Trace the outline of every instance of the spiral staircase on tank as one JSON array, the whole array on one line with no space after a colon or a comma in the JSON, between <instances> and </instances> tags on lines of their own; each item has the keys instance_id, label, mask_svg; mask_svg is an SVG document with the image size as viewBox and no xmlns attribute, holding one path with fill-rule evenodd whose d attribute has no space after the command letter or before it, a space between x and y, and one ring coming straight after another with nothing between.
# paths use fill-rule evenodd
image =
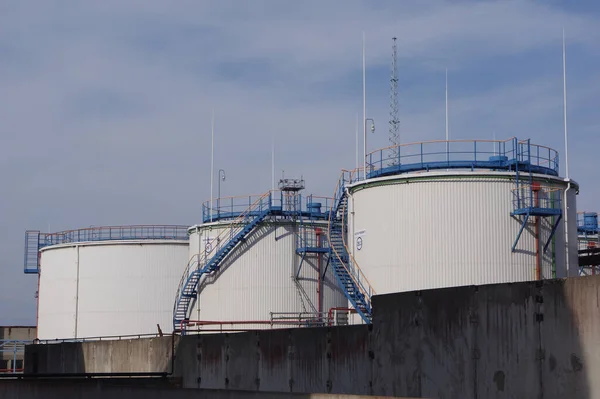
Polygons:
<instances>
[{"instance_id":1,"label":"spiral staircase on tank","mask_svg":"<svg viewBox=\"0 0 600 399\"><path fill-rule=\"evenodd\" d=\"M184 331L184 324L189 318L191 306L197 295L198 286L202 278L219 270L221 264L236 247L245 240L250 233L268 216L274 212L281 211L281 207L273 205L270 191L261 196L243 212L236 217L212 242L209 247L192 257L187 265L177 290L173 313L173 331Z\"/></svg>"},{"instance_id":2,"label":"spiral staircase on tank","mask_svg":"<svg viewBox=\"0 0 600 399\"><path fill-rule=\"evenodd\" d=\"M334 207L330 213L327 233L330 251L329 262L333 269L337 281L349 301L365 323L370 324L372 320L372 315L371 296L376 293L358 266L355 260L348 249L346 239L347 235L348 195L346 189L346 184L353 182L353 172L344 171L339 180L334 197Z\"/></svg>"}]
</instances>

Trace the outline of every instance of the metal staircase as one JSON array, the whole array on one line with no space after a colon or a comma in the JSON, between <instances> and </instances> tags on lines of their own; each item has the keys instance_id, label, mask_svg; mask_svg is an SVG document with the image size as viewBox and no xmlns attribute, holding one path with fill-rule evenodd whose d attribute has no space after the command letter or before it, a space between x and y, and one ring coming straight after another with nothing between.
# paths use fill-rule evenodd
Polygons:
<instances>
[{"instance_id":1,"label":"metal staircase","mask_svg":"<svg viewBox=\"0 0 600 399\"><path fill-rule=\"evenodd\" d=\"M173 325L174 331L181 330L183 335L185 329L184 322L188 320L192 302L194 301L198 293L197 289L202 277L211 274L219 269L222 261L229 255L236 246L245 240L258 224L274 211L280 210L280 207L272 206L271 191L258 198L245 212L243 212L235 219L211 242L207 248L191 258L184 272L178 288L173 311Z\"/></svg>"},{"instance_id":2,"label":"metal staircase","mask_svg":"<svg viewBox=\"0 0 600 399\"><path fill-rule=\"evenodd\" d=\"M371 297L375 292L349 252L345 240L345 236L347 236L347 206L348 198L345 188L345 184L352 181L352 177L351 172L344 172L339 180L334 199L336 205L330 214L328 232L328 236L330 251L330 263L334 271L336 279L343 290L345 295L366 324L370 324L372 317Z\"/></svg>"},{"instance_id":3,"label":"metal staircase","mask_svg":"<svg viewBox=\"0 0 600 399\"><path fill-rule=\"evenodd\" d=\"M40 237L40 231L26 231L25 236L24 266L24 274L30 274L39 273L40 267L39 259Z\"/></svg>"},{"instance_id":4,"label":"metal staircase","mask_svg":"<svg viewBox=\"0 0 600 399\"><path fill-rule=\"evenodd\" d=\"M532 159L532 154L530 140L525 140L517 143L516 148L516 155L514 165L516 173L515 180L515 188L513 191L513 207L512 216L523 217L520 229L512 247L512 251L514 252L524 229L526 227L530 217L553 217L552 228L548 238L543 248L545 253L551 241L562 218L561 193L559 189L551 187L545 187L541 185L533 180ZM522 173L526 173L524 180L522 177Z\"/></svg>"}]
</instances>

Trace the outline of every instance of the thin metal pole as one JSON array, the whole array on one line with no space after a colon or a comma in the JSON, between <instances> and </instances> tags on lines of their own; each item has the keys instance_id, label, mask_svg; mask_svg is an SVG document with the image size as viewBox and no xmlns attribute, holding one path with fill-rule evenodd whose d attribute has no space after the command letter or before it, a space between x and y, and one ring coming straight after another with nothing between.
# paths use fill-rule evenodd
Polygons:
<instances>
[{"instance_id":1,"label":"thin metal pole","mask_svg":"<svg viewBox=\"0 0 600 399\"><path fill-rule=\"evenodd\" d=\"M356 131L356 165L357 173L360 166L359 161L359 114L357 111L356 116L356 127L355 125Z\"/></svg>"},{"instance_id":2,"label":"thin metal pole","mask_svg":"<svg viewBox=\"0 0 600 399\"><path fill-rule=\"evenodd\" d=\"M364 157L363 158L363 171L364 177L366 180L366 166L367 144L367 138L366 131L367 133L366 124L366 72L365 49L365 33L363 30L362 62L362 71L363 93L363 137L364 141L363 152Z\"/></svg>"},{"instance_id":3,"label":"thin metal pole","mask_svg":"<svg viewBox=\"0 0 600 399\"><path fill-rule=\"evenodd\" d=\"M565 234L565 255L567 267L567 272L568 274L571 268L569 245L569 216L568 193L571 188L571 183L569 179L568 160L568 141L567 118L567 106L566 83L566 56L565 33L563 27L563 45L562 49L563 55L563 109L564 125L565 147L565 167L567 186L564 192L564 205L563 205L565 212L564 222Z\"/></svg>"},{"instance_id":4,"label":"thin metal pole","mask_svg":"<svg viewBox=\"0 0 600 399\"><path fill-rule=\"evenodd\" d=\"M211 184L210 191L210 221L213 222L213 198L214 176L214 108L212 109L211 126L211 173L210 186Z\"/></svg>"},{"instance_id":5,"label":"thin metal pole","mask_svg":"<svg viewBox=\"0 0 600 399\"><path fill-rule=\"evenodd\" d=\"M445 134L446 144L447 162L449 162L449 132L448 111L448 74L447 69L446 67L445 76Z\"/></svg>"},{"instance_id":6,"label":"thin metal pole","mask_svg":"<svg viewBox=\"0 0 600 399\"><path fill-rule=\"evenodd\" d=\"M275 191L275 148L274 137L272 137L272 152L271 163L272 185L271 190L274 191Z\"/></svg>"},{"instance_id":7,"label":"thin metal pole","mask_svg":"<svg viewBox=\"0 0 600 399\"><path fill-rule=\"evenodd\" d=\"M563 27L563 103L564 125L564 129L565 151L565 168L566 178L569 179L568 149L568 141L567 118L567 96L566 73L566 56L565 33Z\"/></svg>"},{"instance_id":8,"label":"thin metal pole","mask_svg":"<svg viewBox=\"0 0 600 399\"><path fill-rule=\"evenodd\" d=\"M218 185L218 190L217 205L218 211L220 211L220 207L221 189L221 179L222 181L221 174L222 171L223 175L223 181L225 177L225 171L221 169L219 170Z\"/></svg>"},{"instance_id":9,"label":"thin metal pole","mask_svg":"<svg viewBox=\"0 0 600 399\"><path fill-rule=\"evenodd\" d=\"M15 342L13 342L13 359L12 363L13 367L13 373L17 373L16 372L17 367L16 369L17 347L17 343Z\"/></svg>"}]
</instances>

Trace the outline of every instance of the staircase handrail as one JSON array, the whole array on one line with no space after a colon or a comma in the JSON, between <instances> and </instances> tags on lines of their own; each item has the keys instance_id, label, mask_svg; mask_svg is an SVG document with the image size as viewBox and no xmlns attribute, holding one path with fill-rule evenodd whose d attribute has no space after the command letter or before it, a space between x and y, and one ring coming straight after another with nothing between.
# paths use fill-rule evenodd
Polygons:
<instances>
[{"instance_id":1,"label":"staircase handrail","mask_svg":"<svg viewBox=\"0 0 600 399\"><path fill-rule=\"evenodd\" d=\"M241 231L244 227L243 223L251 212L259 205L262 207L264 199L268 198L268 207L271 207L271 189L261 196L234 220L229 223L228 227L219 233L213 240L217 241L217 245L211 246L210 250L205 250L201 252L201 248L198 249L200 253L192 255L184 271L178 287L175 300L173 314L176 312L179 299L185 286L185 284L188 279L193 266L198 265L198 268L205 266L208 258L214 256L222 246L220 243L226 243ZM228 241L223 238L228 235L229 237Z\"/></svg>"},{"instance_id":2,"label":"staircase handrail","mask_svg":"<svg viewBox=\"0 0 600 399\"><path fill-rule=\"evenodd\" d=\"M358 277L348 269L342 260L340 255L334 246L330 245L330 247L335 255L338 259L361 293L370 299L371 296L377 294L362 271L349 249L347 243L342 232L342 242L350 260L353 265ZM334 192L334 202L339 200L343 194L343 190L345 189L345 175L349 176L349 182L353 182L352 177L356 171L359 177L360 168L351 171L347 170L342 170L342 174L338 182ZM331 242L331 237L330 235L332 222L336 212L336 206L329 215L327 233L328 241ZM343 217L345 213L345 209L342 210L342 231L345 225L345 217ZM362 284L366 283L368 290Z\"/></svg>"}]
</instances>

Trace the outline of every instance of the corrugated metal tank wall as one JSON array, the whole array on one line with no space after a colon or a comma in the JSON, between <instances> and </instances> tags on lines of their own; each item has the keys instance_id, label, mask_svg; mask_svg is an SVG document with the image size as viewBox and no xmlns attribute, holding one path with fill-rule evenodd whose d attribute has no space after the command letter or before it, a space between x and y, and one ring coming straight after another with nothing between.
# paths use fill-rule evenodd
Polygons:
<instances>
[{"instance_id":1,"label":"corrugated metal tank wall","mask_svg":"<svg viewBox=\"0 0 600 399\"><path fill-rule=\"evenodd\" d=\"M578 238L577 225L577 207L576 203L577 193L577 187L574 187L567 192L567 206L568 218L569 248L568 252L569 256L569 276L579 276L579 271L577 243ZM564 241L564 234L563 239Z\"/></svg>"},{"instance_id":2,"label":"corrugated metal tank wall","mask_svg":"<svg viewBox=\"0 0 600 399\"><path fill-rule=\"evenodd\" d=\"M235 321L270 320L270 312L316 312L318 308L318 279L316 254L306 254L298 279L296 279L301 257L296 254L296 222L276 221L264 222L251 233L243 244L237 247L223 263L216 275L211 276L200 282L198 299L190 315L192 319L207 321ZM333 307L347 307L347 300L337 285L332 269L329 269L322 284L322 310L326 312ZM211 237L215 237L230 225L225 222L208 225L201 225L190 230L190 257L197 253ZM258 325L244 325L244 328L270 328L270 326ZM326 259L323 255L322 268L326 265Z\"/></svg>"},{"instance_id":3,"label":"corrugated metal tank wall","mask_svg":"<svg viewBox=\"0 0 600 399\"><path fill-rule=\"evenodd\" d=\"M184 241L145 241L101 242L61 245L44 248L41 253L41 264L38 323L38 339L68 338L157 333L157 323L165 334L172 332L172 307L181 274L188 260L188 242Z\"/></svg>"},{"instance_id":4,"label":"corrugated metal tank wall","mask_svg":"<svg viewBox=\"0 0 600 399\"><path fill-rule=\"evenodd\" d=\"M41 253L41 266L38 297L39 297L37 329L37 337L41 339L68 338L75 338L75 330L77 287L77 247L63 247L53 250L49 248Z\"/></svg>"},{"instance_id":5,"label":"corrugated metal tank wall","mask_svg":"<svg viewBox=\"0 0 600 399\"><path fill-rule=\"evenodd\" d=\"M350 190L352 194L349 200L349 232L352 236L351 249L357 262L378 294L443 287L531 280L535 279L535 218L531 216L514 253L511 248L521 226L520 218L512 217L513 204L512 190L515 186L510 174L500 173L485 175L466 172L458 174L423 173L378 179L354 185ZM542 278L565 277L568 273L565 263L564 225L561 221L555 236L546 253L541 256ZM569 224L575 235L571 242L570 259L576 261L575 189L569 195ZM540 218L540 242L550 234L552 218ZM563 189L566 185L562 180L542 178L539 183ZM357 248L358 236L362 242L362 249Z\"/></svg>"}]
</instances>

